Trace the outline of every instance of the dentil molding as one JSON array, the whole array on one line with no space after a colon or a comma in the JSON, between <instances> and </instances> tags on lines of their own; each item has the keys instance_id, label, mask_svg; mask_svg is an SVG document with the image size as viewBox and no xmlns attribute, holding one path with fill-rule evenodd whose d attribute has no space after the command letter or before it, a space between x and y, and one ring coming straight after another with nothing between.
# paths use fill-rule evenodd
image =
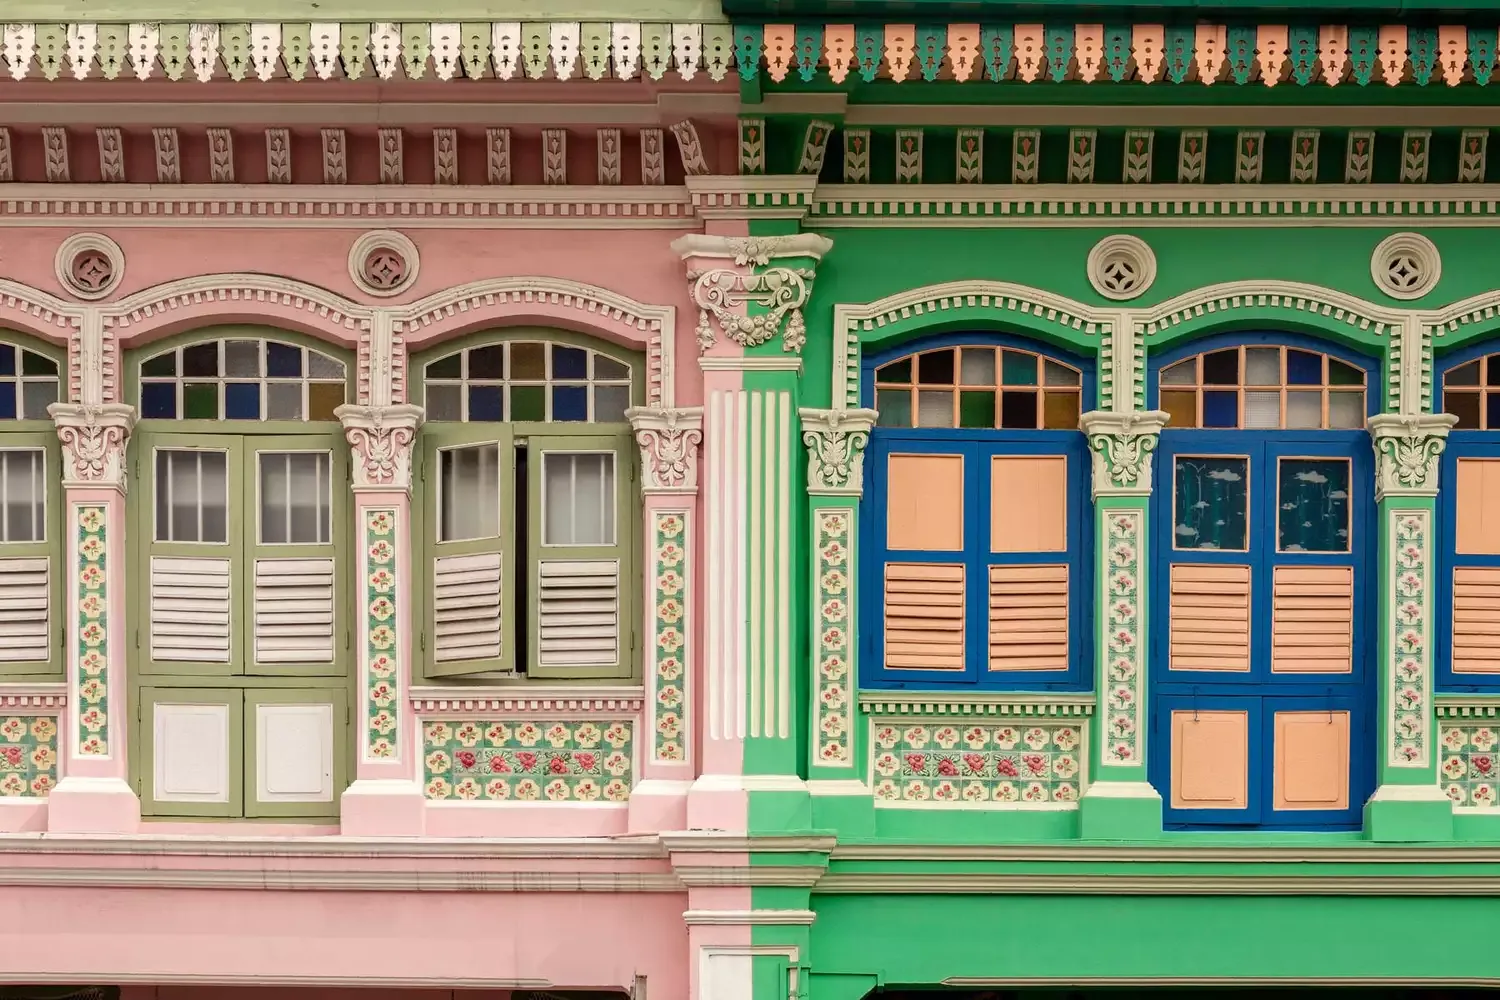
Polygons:
<instances>
[{"instance_id":1,"label":"dentil molding","mask_svg":"<svg viewBox=\"0 0 1500 1000\"><path fill-rule=\"evenodd\" d=\"M641 450L642 464L642 492L647 495L695 493L697 489L698 455L702 440L703 408L631 407L626 412Z\"/></svg>"},{"instance_id":2,"label":"dentil molding","mask_svg":"<svg viewBox=\"0 0 1500 1000\"><path fill-rule=\"evenodd\" d=\"M387 490L410 491L412 478L412 457L416 436L424 418L424 408L409 404L392 404L377 406L344 404L333 411L343 425L346 437L351 447L353 484L355 490Z\"/></svg>"},{"instance_id":3,"label":"dentil molding","mask_svg":"<svg viewBox=\"0 0 1500 1000\"><path fill-rule=\"evenodd\" d=\"M802 407L798 412L803 426L803 440L808 450L807 490L810 495L839 496L860 496L862 491L864 450L878 413L871 409L828 410Z\"/></svg>"},{"instance_id":4,"label":"dentil molding","mask_svg":"<svg viewBox=\"0 0 1500 1000\"><path fill-rule=\"evenodd\" d=\"M1369 418L1367 424L1376 456L1376 502L1388 496L1417 497L1432 497L1438 493L1438 459L1445 447L1447 436L1458 418L1450 414L1379 414Z\"/></svg>"},{"instance_id":5,"label":"dentil molding","mask_svg":"<svg viewBox=\"0 0 1500 1000\"><path fill-rule=\"evenodd\" d=\"M48 406L62 444L63 484L65 488L92 487L109 487L124 492L126 488L125 449L135 420L135 408L128 403L55 403Z\"/></svg>"},{"instance_id":6,"label":"dentil molding","mask_svg":"<svg viewBox=\"0 0 1500 1000\"><path fill-rule=\"evenodd\" d=\"M1096 498L1102 496L1146 496L1151 493L1152 482L1150 457L1158 442L1160 432L1170 418L1165 411L1119 412L1109 411L1092 411L1080 417L1080 429L1085 433L1093 459L1092 495Z\"/></svg>"},{"instance_id":7,"label":"dentil molding","mask_svg":"<svg viewBox=\"0 0 1500 1000\"><path fill-rule=\"evenodd\" d=\"M764 237L728 237L697 234L682 236L670 245L687 262L690 293L699 310L697 333L701 352L712 348L720 336L743 347L758 347L780 334L785 352L799 353L807 338L802 310L809 297L816 267L772 265L775 260L787 258L810 260L815 264L832 248L832 241L817 234ZM755 316L747 315L746 308L753 304L765 311Z\"/></svg>"}]
</instances>

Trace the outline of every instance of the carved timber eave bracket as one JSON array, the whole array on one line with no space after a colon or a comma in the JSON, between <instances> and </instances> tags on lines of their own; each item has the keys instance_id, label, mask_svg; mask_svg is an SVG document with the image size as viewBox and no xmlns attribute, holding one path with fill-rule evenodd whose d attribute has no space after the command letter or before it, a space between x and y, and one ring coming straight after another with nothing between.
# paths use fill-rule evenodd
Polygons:
<instances>
[{"instance_id":1,"label":"carved timber eave bracket","mask_svg":"<svg viewBox=\"0 0 1500 1000\"><path fill-rule=\"evenodd\" d=\"M713 348L720 337L744 348L758 347L780 335L784 352L798 354L807 339L802 309L810 296L816 265L832 247L832 240L813 234L766 237L731 237L691 234L673 241L672 248L686 262L690 293L699 310L697 333L701 352ZM812 266L791 266L774 263L781 260L806 262ZM752 305L762 310L752 315L748 310Z\"/></svg>"}]
</instances>

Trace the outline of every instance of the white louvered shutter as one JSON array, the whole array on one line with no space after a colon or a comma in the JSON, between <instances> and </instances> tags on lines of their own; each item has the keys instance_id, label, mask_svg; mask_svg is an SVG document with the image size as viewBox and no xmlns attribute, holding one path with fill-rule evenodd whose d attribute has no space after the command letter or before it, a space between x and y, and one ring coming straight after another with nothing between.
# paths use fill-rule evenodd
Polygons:
<instances>
[{"instance_id":1,"label":"white louvered shutter","mask_svg":"<svg viewBox=\"0 0 1500 1000\"><path fill-rule=\"evenodd\" d=\"M620 565L616 560L562 560L542 559L538 565L538 664L544 667L613 666L620 662Z\"/></svg>"},{"instance_id":2,"label":"white louvered shutter","mask_svg":"<svg viewBox=\"0 0 1500 1000\"><path fill-rule=\"evenodd\" d=\"M229 663L231 659L231 637L232 563L230 559L153 556L150 561L149 599L150 605L150 651L153 661Z\"/></svg>"},{"instance_id":3,"label":"white louvered shutter","mask_svg":"<svg viewBox=\"0 0 1500 1000\"><path fill-rule=\"evenodd\" d=\"M335 587L335 560L331 558L285 559L255 559L254 564L253 619L253 653L255 662L260 664L331 663L334 657Z\"/></svg>"},{"instance_id":4,"label":"white louvered shutter","mask_svg":"<svg viewBox=\"0 0 1500 1000\"><path fill-rule=\"evenodd\" d=\"M0 559L0 663L37 663L50 661L50 560L45 556Z\"/></svg>"},{"instance_id":5,"label":"white louvered shutter","mask_svg":"<svg viewBox=\"0 0 1500 1000\"><path fill-rule=\"evenodd\" d=\"M492 661L499 659L502 649L502 597L503 553L494 552L438 557L434 562L433 618L434 622L433 659L439 663L457 663L480 660Z\"/></svg>"}]
</instances>

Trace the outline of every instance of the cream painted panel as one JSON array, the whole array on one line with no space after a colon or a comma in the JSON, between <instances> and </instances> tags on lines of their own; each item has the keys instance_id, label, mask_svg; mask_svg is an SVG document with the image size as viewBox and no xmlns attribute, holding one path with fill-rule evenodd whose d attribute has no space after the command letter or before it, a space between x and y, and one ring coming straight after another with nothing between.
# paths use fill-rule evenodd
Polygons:
<instances>
[{"instance_id":1,"label":"cream painted panel","mask_svg":"<svg viewBox=\"0 0 1500 1000\"><path fill-rule=\"evenodd\" d=\"M893 550L940 551L960 551L963 547L964 459L962 455L892 454L888 457L887 546Z\"/></svg>"},{"instance_id":2,"label":"cream painted panel","mask_svg":"<svg viewBox=\"0 0 1500 1000\"><path fill-rule=\"evenodd\" d=\"M1454 488L1456 492L1455 547L1457 553L1468 555L1500 555L1500 460L1461 458L1457 460Z\"/></svg>"},{"instance_id":3,"label":"cream painted panel","mask_svg":"<svg viewBox=\"0 0 1500 1000\"><path fill-rule=\"evenodd\" d=\"M256 797L261 803L332 802L334 797L333 761L334 745L334 706L330 704L256 704Z\"/></svg>"},{"instance_id":4,"label":"cream painted panel","mask_svg":"<svg viewBox=\"0 0 1500 1000\"><path fill-rule=\"evenodd\" d=\"M1249 717L1246 711L1188 711L1172 712L1172 806L1179 809L1244 809L1248 803L1248 741Z\"/></svg>"},{"instance_id":5,"label":"cream painted panel","mask_svg":"<svg viewBox=\"0 0 1500 1000\"><path fill-rule=\"evenodd\" d=\"M1350 716L1345 711L1275 712L1274 727L1275 756L1274 805L1275 810L1342 810L1349 806L1349 764Z\"/></svg>"},{"instance_id":6,"label":"cream painted panel","mask_svg":"<svg viewBox=\"0 0 1500 1000\"><path fill-rule=\"evenodd\" d=\"M217 803L227 802L230 795L231 733L230 706L221 704L188 704L156 703L153 712L154 741L153 782L154 797L158 802Z\"/></svg>"},{"instance_id":7,"label":"cream painted panel","mask_svg":"<svg viewBox=\"0 0 1500 1000\"><path fill-rule=\"evenodd\" d=\"M1061 552L1067 549L1067 456L993 456L990 485L991 507L991 552Z\"/></svg>"}]
</instances>

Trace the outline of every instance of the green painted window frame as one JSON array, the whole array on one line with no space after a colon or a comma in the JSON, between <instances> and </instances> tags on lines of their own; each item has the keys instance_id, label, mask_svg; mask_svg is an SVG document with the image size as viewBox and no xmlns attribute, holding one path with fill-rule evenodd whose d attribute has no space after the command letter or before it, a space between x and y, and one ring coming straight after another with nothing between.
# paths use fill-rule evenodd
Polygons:
<instances>
[{"instance_id":1,"label":"green painted window frame","mask_svg":"<svg viewBox=\"0 0 1500 1000\"><path fill-rule=\"evenodd\" d=\"M138 762L137 778L143 817L170 817L238 818L244 816L244 691L237 688L213 687L164 687L142 686L138 691L139 718L137 744L141 752L134 757ZM185 802L163 801L156 798L154 765L155 759L155 707L160 704L201 704L227 706L229 731L227 752L229 757L228 770L229 794L225 802Z\"/></svg>"},{"instance_id":2,"label":"green painted window frame","mask_svg":"<svg viewBox=\"0 0 1500 1000\"><path fill-rule=\"evenodd\" d=\"M638 486L639 455L628 423L429 421L423 425L414 478L414 498L422 530L413 534L412 551L421 585L412 596L413 619L418 625L420 679L432 683L469 682L561 683L638 682L642 671L638 635L642 584L640 579L643 507ZM532 441L575 445L616 452L617 546L620 551L620 663L607 667L544 668L536 666L538 604L536 581L540 549L539 452ZM528 559L525 568L514 565L514 510L502 510L499 538L486 546L467 542L437 543L438 491L437 451L503 439L528 450L529 474L527 486L532 517L528 532ZM501 656L496 660L470 661L470 665L436 664L432 618L435 559L440 555L493 550L498 545L503 553L501 607L513 613L502 616ZM466 349L506 342L544 342L588 349L630 366L632 406L645 405L645 353L569 331L527 326L477 332L411 355L409 400L420 406L425 398L424 376L427 364ZM531 637L525 674L518 673L513 658L519 621L524 621ZM515 581L519 572L527 572L530 583L524 613L514 614ZM502 478L502 497L514 492L514 458L500 463L512 478Z\"/></svg>"},{"instance_id":3,"label":"green painted window frame","mask_svg":"<svg viewBox=\"0 0 1500 1000\"><path fill-rule=\"evenodd\" d=\"M0 679L21 678L32 680L47 678L63 679L65 672L66 627L68 612L67 591L68 567L63 525L64 499L61 448L55 424L49 420L7 420L0 421L0 450L42 450L44 463L43 478L45 489L45 538L42 542L0 543L0 558L46 556L49 561L49 656L47 660L0 663ZM67 348L7 329L0 329L0 342L47 357L58 364L59 401L68 401Z\"/></svg>"}]
</instances>

